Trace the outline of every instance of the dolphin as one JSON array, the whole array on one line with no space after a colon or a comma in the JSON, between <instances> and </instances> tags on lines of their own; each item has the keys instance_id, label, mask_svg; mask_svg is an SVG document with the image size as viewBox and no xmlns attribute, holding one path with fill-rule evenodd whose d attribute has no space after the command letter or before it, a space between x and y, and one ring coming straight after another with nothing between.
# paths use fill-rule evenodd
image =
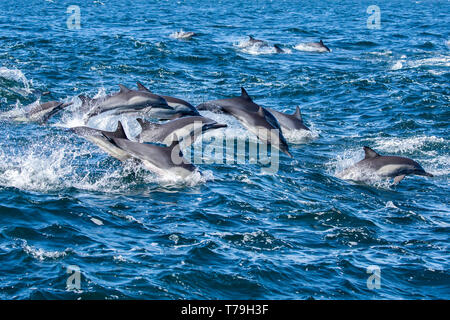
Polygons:
<instances>
[{"instance_id":1,"label":"dolphin","mask_svg":"<svg viewBox=\"0 0 450 320\"><path fill-rule=\"evenodd\" d=\"M316 49L320 52L331 52L331 49L324 44L322 40L318 41L320 42L314 42L306 43L307 46L312 47Z\"/></svg>"},{"instance_id":2,"label":"dolphin","mask_svg":"<svg viewBox=\"0 0 450 320\"><path fill-rule=\"evenodd\" d=\"M306 130L310 131L310 129L304 125L302 117L300 110L301 109L297 106L295 111L292 115L280 112L270 108L265 108L272 113L279 123L283 130Z\"/></svg>"},{"instance_id":3,"label":"dolphin","mask_svg":"<svg viewBox=\"0 0 450 320\"><path fill-rule=\"evenodd\" d=\"M160 96L153 94L149 92L132 90L127 88L123 85L119 85L120 89L118 93L101 98L93 99L83 96L79 96L83 103L81 108L85 110L90 110L86 116L87 119L106 112L111 115L118 115L126 113L141 114L157 117L162 114L164 118L168 114L172 115L175 113L173 108L168 105L165 99Z\"/></svg>"},{"instance_id":4,"label":"dolphin","mask_svg":"<svg viewBox=\"0 0 450 320\"><path fill-rule=\"evenodd\" d=\"M197 109L187 101L178 98L167 96L161 95L166 101L169 106L175 110L175 114L169 114L169 117L166 119L159 117L159 119L168 120L177 118L185 116L200 116L200 115ZM137 86L139 91L147 92L151 93L151 91L139 82L137 82Z\"/></svg>"},{"instance_id":5,"label":"dolphin","mask_svg":"<svg viewBox=\"0 0 450 320\"><path fill-rule=\"evenodd\" d=\"M250 35L248 36L249 38L248 42L252 45L256 45L267 46L268 44L267 42L262 40L256 39L252 36Z\"/></svg>"},{"instance_id":6,"label":"dolphin","mask_svg":"<svg viewBox=\"0 0 450 320\"><path fill-rule=\"evenodd\" d=\"M433 175L425 171L418 163L411 159L405 157L393 156L382 156L369 147L364 146L365 158L350 168L357 168L373 170L377 174L383 177L387 177L394 178L394 183L397 184L407 175L417 175L433 177Z\"/></svg>"},{"instance_id":7,"label":"dolphin","mask_svg":"<svg viewBox=\"0 0 450 320\"><path fill-rule=\"evenodd\" d=\"M174 141L175 137L184 142L183 147L186 147L194 143L196 138L205 131L227 127L227 124L220 124L213 120L202 116L192 116L188 117L185 117L160 124L149 122L138 118L137 120L142 129L141 133L136 138L141 142L150 142L163 143L169 146Z\"/></svg>"},{"instance_id":8,"label":"dolphin","mask_svg":"<svg viewBox=\"0 0 450 320\"><path fill-rule=\"evenodd\" d=\"M267 143L271 143L276 147L289 156L292 157L287 142L283 135L282 130L276 118L267 110L254 103L244 88L241 88L241 96L225 99L216 100L203 103L196 107L199 110L206 110L218 113L222 112L228 114L230 114L239 120L248 130L257 135L259 139ZM276 138L275 141L271 141L270 130L277 130Z\"/></svg>"},{"instance_id":9,"label":"dolphin","mask_svg":"<svg viewBox=\"0 0 450 320\"><path fill-rule=\"evenodd\" d=\"M112 140L114 138L119 138L126 139L127 137L125 133L122 125L120 121L118 121L118 125L116 131L110 132L100 130L87 127L76 127L69 129L82 137L95 144L99 147L104 151L113 157L121 161L125 161L131 158L131 155L127 152L118 147L114 143Z\"/></svg>"},{"instance_id":10,"label":"dolphin","mask_svg":"<svg viewBox=\"0 0 450 320\"><path fill-rule=\"evenodd\" d=\"M187 32L186 32L182 30L178 31L180 32L176 32L173 34L171 36L177 39L189 40L193 37L198 35L194 32L189 31Z\"/></svg>"},{"instance_id":11,"label":"dolphin","mask_svg":"<svg viewBox=\"0 0 450 320\"><path fill-rule=\"evenodd\" d=\"M248 43L250 46L269 47L269 43L263 40L256 39L252 36L250 35L248 36L249 38ZM284 53L284 50L279 46L275 44L273 47L274 48L276 53Z\"/></svg>"},{"instance_id":12,"label":"dolphin","mask_svg":"<svg viewBox=\"0 0 450 320\"><path fill-rule=\"evenodd\" d=\"M24 107L24 115L15 117L13 118L17 121L34 121L42 123L46 123L51 117L59 112L66 107L71 105L73 102L67 103L55 101L50 101L42 104L36 103L31 104Z\"/></svg>"},{"instance_id":13,"label":"dolphin","mask_svg":"<svg viewBox=\"0 0 450 320\"><path fill-rule=\"evenodd\" d=\"M147 169L159 175L163 175L168 172L175 175L185 178L195 171L196 167L184 158L179 146L178 139L175 139L169 147L164 146L134 142L124 138L112 138L113 143L120 148L130 154L135 158L141 161Z\"/></svg>"},{"instance_id":14,"label":"dolphin","mask_svg":"<svg viewBox=\"0 0 450 320\"><path fill-rule=\"evenodd\" d=\"M284 51L280 46L276 45L274 45L274 49L276 50L276 53L284 53Z\"/></svg>"}]
</instances>

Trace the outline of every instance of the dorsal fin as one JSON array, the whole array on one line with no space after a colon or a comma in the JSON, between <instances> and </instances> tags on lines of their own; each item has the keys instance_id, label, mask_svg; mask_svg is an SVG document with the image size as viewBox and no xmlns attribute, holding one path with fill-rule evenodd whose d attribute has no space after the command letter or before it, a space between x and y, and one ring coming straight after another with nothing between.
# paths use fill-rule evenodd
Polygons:
<instances>
[{"instance_id":1,"label":"dorsal fin","mask_svg":"<svg viewBox=\"0 0 450 320\"><path fill-rule=\"evenodd\" d=\"M323 45L325 43L323 43L322 39L318 42Z\"/></svg>"},{"instance_id":2,"label":"dorsal fin","mask_svg":"<svg viewBox=\"0 0 450 320\"><path fill-rule=\"evenodd\" d=\"M110 139L114 139L118 138L123 139L128 139L124 130L122 123L119 120L118 122L117 129L113 132L102 131L103 135L106 137Z\"/></svg>"},{"instance_id":3,"label":"dorsal fin","mask_svg":"<svg viewBox=\"0 0 450 320\"><path fill-rule=\"evenodd\" d=\"M379 154L369 147L365 146L363 147L365 154L365 159L375 158L376 157L380 156Z\"/></svg>"},{"instance_id":4,"label":"dorsal fin","mask_svg":"<svg viewBox=\"0 0 450 320\"><path fill-rule=\"evenodd\" d=\"M245 99L252 100L245 89L242 87L241 88L241 97Z\"/></svg>"},{"instance_id":5,"label":"dorsal fin","mask_svg":"<svg viewBox=\"0 0 450 320\"><path fill-rule=\"evenodd\" d=\"M136 120L139 124L140 125L142 130L155 129L156 129L161 126L161 124L150 122L145 120L141 118L137 118Z\"/></svg>"},{"instance_id":6,"label":"dorsal fin","mask_svg":"<svg viewBox=\"0 0 450 320\"><path fill-rule=\"evenodd\" d=\"M142 84L143 83L137 82L137 84L138 90L142 91L146 91L149 92L151 91Z\"/></svg>"},{"instance_id":7,"label":"dorsal fin","mask_svg":"<svg viewBox=\"0 0 450 320\"><path fill-rule=\"evenodd\" d=\"M130 91L130 89L129 89L123 85L121 84L119 84L120 92L122 93Z\"/></svg>"},{"instance_id":8,"label":"dorsal fin","mask_svg":"<svg viewBox=\"0 0 450 320\"><path fill-rule=\"evenodd\" d=\"M257 112L260 116L264 117L265 115L265 114L263 109L260 105L259 108Z\"/></svg>"},{"instance_id":9,"label":"dorsal fin","mask_svg":"<svg viewBox=\"0 0 450 320\"><path fill-rule=\"evenodd\" d=\"M83 103L89 103L91 100L92 99L84 95L79 95L78 97L82 102Z\"/></svg>"},{"instance_id":10,"label":"dorsal fin","mask_svg":"<svg viewBox=\"0 0 450 320\"><path fill-rule=\"evenodd\" d=\"M254 40L254 37L251 35L249 35L249 39L252 40Z\"/></svg>"},{"instance_id":11,"label":"dorsal fin","mask_svg":"<svg viewBox=\"0 0 450 320\"><path fill-rule=\"evenodd\" d=\"M296 118L301 121L302 121L302 117L301 112L299 106L298 107L297 105L296 110L293 115Z\"/></svg>"},{"instance_id":12,"label":"dorsal fin","mask_svg":"<svg viewBox=\"0 0 450 320\"><path fill-rule=\"evenodd\" d=\"M281 47L275 44L274 47L277 53L283 53L284 51Z\"/></svg>"}]
</instances>

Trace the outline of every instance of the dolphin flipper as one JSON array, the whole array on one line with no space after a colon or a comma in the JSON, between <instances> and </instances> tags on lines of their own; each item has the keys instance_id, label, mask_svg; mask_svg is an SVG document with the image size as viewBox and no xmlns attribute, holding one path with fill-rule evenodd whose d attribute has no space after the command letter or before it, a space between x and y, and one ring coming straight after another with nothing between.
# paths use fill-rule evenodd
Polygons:
<instances>
[{"instance_id":1,"label":"dolphin flipper","mask_svg":"<svg viewBox=\"0 0 450 320\"><path fill-rule=\"evenodd\" d=\"M401 182L405 177L405 175L398 175L400 176L396 176L394 179L394 184L397 184Z\"/></svg>"}]
</instances>

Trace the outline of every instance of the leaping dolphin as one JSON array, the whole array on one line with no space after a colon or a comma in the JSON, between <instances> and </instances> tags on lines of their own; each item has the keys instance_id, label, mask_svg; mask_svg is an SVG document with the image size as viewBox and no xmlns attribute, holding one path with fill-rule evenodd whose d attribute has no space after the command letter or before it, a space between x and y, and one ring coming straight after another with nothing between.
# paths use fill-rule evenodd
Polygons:
<instances>
[{"instance_id":1,"label":"leaping dolphin","mask_svg":"<svg viewBox=\"0 0 450 320\"><path fill-rule=\"evenodd\" d=\"M365 158L354 165L351 168L367 169L373 171L378 175L382 177L394 177L394 183L397 184L407 175L417 175L433 177L433 175L425 171L418 163L411 159L405 157L393 156L382 156L369 147L364 146Z\"/></svg>"},{"instance_id":2,"label":"leaping dolphin","mask_svg":"<svg viewBox=\"0 0 450 320\"><path fill-rule=\"evenodd\" d=\"M257 135L259 139L266 143L270 143L292 158L287 142L283 135L282 130L276 118L267 110L254 103L244 88L241 88L241 96L225 99L216 100L203 103L196 107L199 110L207 110L215 112L221 112L230 114L238 119L248 130ZM272 141L271 134L272 130L276 130L276 136L274 141Z\"/></svg>"},{"instance_id":3,"label":"leaping dolphin","mask_svg":"<svg viewBox=\"0 0 450 320\"><path fill-rule=\"evenodd\" d=\"M161 124L149 122L138 118L137 120L142 129L141 133L136 138L141 142L150 142L163 143L169 146L174 141L176 136L181 141L183 141L183 147L186 147L194 143L196 138L205 131L227 127L227 124L220 124L213 120L202 116L191 116L174 120Z\"/></svg>"},{"instance_id":4,"label":"leaping dolphin","mask_svg":"<svg viewBox=\"0 0 450 320\"><path fill-rule=\"evenodd\" d=\"M66 107L71 105L73 102L67 103L55 101L51 101L44 103L40 104L38 103L34 103L24 107L24 114L19 116L13 117L16 121L34 121L42 123L46 123L51 117L59 112Z\"/></svg>"},{"instance_id":5,"label":"leaping dolphin","mask_svg":"<svg viewBox=\"0 0 450 320\"><path fill-rule=\"evenodd\" d=\"M127 152L118 147L112 141L113 138L121 138L126 139L127 137L125 133L122 125L119 120L116 131L112 132L109 132L87 127L77 127L71 128L71 132L72 131L98 146L104 151L113 157L121 161L125 161L131 158L131 155Z\"/></svg>"},{"instance_id":6,"label":"leaping dolphin","mask_svg":"<svg viewBox=\"0 0 450 320\"><path fill-rule=\"evenodd\" d=\"M306 130L310 131L310 129L304 125L302 117L300 110L301 109L297 106L295 111L292 115L280 112L270 108L265 108L268 110L273 114L284 131L285 130Z\"/></svg>"},{"instance_id":7,"label":"leaping dolphin","mask_svg":"<svg viewBox=\"0 0 450 320\"><path fill-rule=\"evenodd\" d=\"M120 148L130 154L135 158L141 161L147 169L159 175L163 175L168 172L175 175L185 178L191 174L196 170L195 166L187 161L183 156L177 139L168 147L158 145L138 143L122 138L112 138L112 142Z\"/></svg>"},{"instance_id":8,"label":"leaping dolphin","mask_svg":"<svg viewBox=\"0 0 450 320\"><path fill-rule=\"evenodd\" d=\"M168 105L165 99L160 96L153 94L149 92L132 90L127 88L123 85L119 85L120 89L118 93L104 97L95 99L91 99L84 96L79 96L83 103L82 108L85 110L90 109L86 116L87 119L102 113L108 112L109 114L116 115L127 113L145 114L145 115L157 117L161 115L166 118L166 114L172 115L175 113L173 108Z\"/></svg>"},{"instance_id":9,"label":"leaping dolphin","mask_svg":"<svg viewBox=\"0 0 450 320\"><path fill-rule=\"evenodd\" d=\"M187 101L177 98L169 96L160 95L165 99L169 106L175 110L175 113L170 115L166 119L159 117L159 119L164 120L174 119L185 116L200 116L200 115L197 109ZM138 81L137 86L139 91L147 92L151 93L151 91Z\"/></svg>"}]
</instances>

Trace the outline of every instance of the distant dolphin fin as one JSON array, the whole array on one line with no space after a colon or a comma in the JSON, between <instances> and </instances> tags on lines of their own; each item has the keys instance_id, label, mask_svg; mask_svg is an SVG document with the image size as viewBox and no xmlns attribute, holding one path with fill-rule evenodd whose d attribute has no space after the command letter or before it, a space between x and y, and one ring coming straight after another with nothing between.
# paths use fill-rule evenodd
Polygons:
<instances>
[{"instance_id":1,"label":"distant dolphin fin","mask_svg":"<svg viewBox=\"0 0 450 320\"><path fill-rule=\"evenodd\" d=\"M298 107L297 105L296 110L293 115L296 118L301 121L303 121L301 113L299 106Z\"/></svg>"},{"instance_id":2,"label":"distant dolphin fin","mask_svg":"<svg viewBox=\"0 0 450 320\"><path fill-rule=\"evenodd\" d=\"M254 37L251 35L248 36L250 40L254 40Z\"/></svg>"},{"instance_id":3,"label":"distant dolphin fin","mask_svg":"<svg viewBox=\"0 0 450 320\"><path fill-rule=\"evenodd\" d=\"M397 184L402 181L405 177L405 175L398 175L400 176L396 176L394 179L394 183Z\"/></svg>"},{"instance_id":4,"label":"distant dolphin fin","mask_svg":"<svg viewBox=\"0 0 450 320\"><path fill-rule=\"evenodd\" d=\"M283 53L284 51L281 47L275 44L274 47L277 53Z\"/></svg>"},{"instance_id":5,"label":"distant dolphin fin","mask_svg":"<svg viewBox=\"0 0 450 320\"><path fill-rule=\"evenodd\" d=\"M126 135L123 127L121 122L119 120L118 122L117 129L113 132L102 131L102 134L109 139L118 139L116 138L124 139L128 139Z\"/></svg>"},{"instance_id":6,"label":"distant dolphin fin","mask_svg":"<svg viewBox=\"0 0 450 320\"><path fill-rule=\"evenodd\" d=\"M79 95L78 97L82 102L83 103L89 103L92 99L84 95Z\"/></svg>"},{"instance_id":7,"label":"distant dolphin fin","mask_svg":"<svg viewBox=\"0 0 450 320\"><path fill-rule=\"evenodd\" d=\"M143 83L138 82L137 83L138 90L143 91L152 92L147 88L142 84Z\"/></svg>"},{"instance_id":8,"label":"distant dolphin fin","mask_svg":"<svg viewBox=\"0 0 450 320\"><path fill-rule=\"evenodd\" d=\"M372 149L369 147L365 146L363 147L365 154L365 159L375 158L376 157L381 156Z\"/></svg>"},{"instance_id":9,"label":"distant dolphin fin","mask_svg":"<svg viewBox=\"0 0 450 320\"><path fill-rule=\"evenodd\" d=\"M249 100L252 100L245 89L242 87L241 88L241 97Z\"/></svg>"},{"instance_id":10,"label":"distant dolphin fin","mask_svg":"<svg viewBox=\"0 0 450 320\"><path fill-rule=\"evenodd\" d=\"M322 39L318 42L323 45L325 43L323 43Z\"/></svg>"},{"instance_id":11,"label":"distant dolphin fin","mask_svg":"<svg viewBox=\"0 0 450 320\"><path fill-rule=\"evenodd\" d=\"M131 91L131 90L124 86L125 85L119 84L120 92L123 93L121 92L126 92Z\"/></svg>"},{"instance_id":12,"label":"distant dolphin fin","mask_svg":"<svg viewBox=\"0 0 450 320\"><path fill-rule=\"evenodd\" d=\"M161 124L154 123L147 121L146 121L141 118L137 118L136 120L139 124L141 126L142 130L155 129L159 127L160 125Z\"/></svg>"}]
</instances>

